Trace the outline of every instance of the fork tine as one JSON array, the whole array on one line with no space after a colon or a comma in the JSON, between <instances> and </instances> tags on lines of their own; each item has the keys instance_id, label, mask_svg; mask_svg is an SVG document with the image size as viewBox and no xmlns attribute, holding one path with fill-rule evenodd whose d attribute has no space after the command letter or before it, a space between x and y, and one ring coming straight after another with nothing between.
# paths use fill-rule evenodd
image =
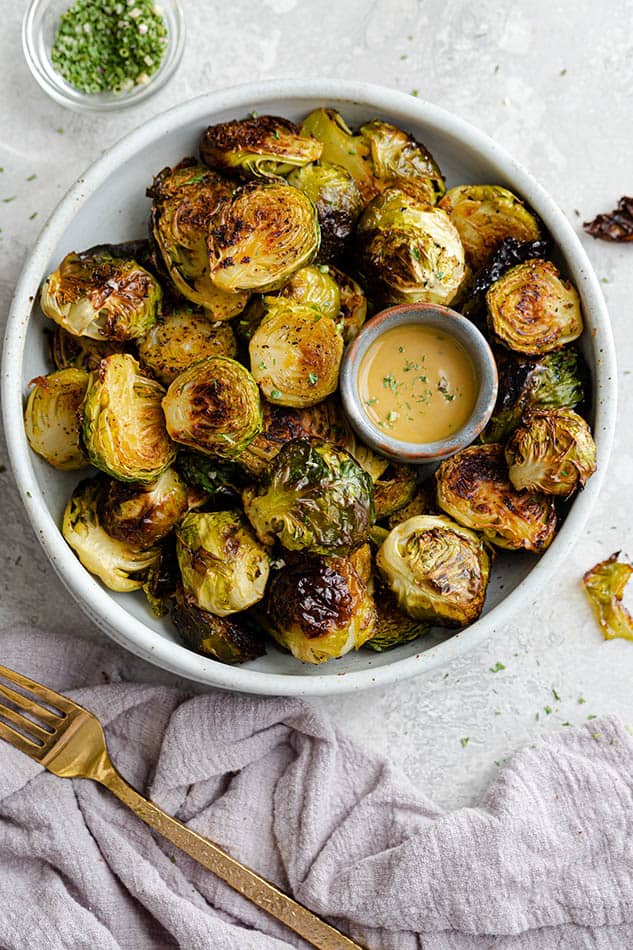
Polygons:
<instances>
[{"instance_id":1,"label":"fork tine","mask_svg":"<svg viewBox=\"0 0 633 950\"><path fill-rule=\"evenodd\" d=\"M0 738L5 740L10 744L17 748L24 753L35 759L40 759L44 751L44 747L36 744L28 740L20 733L7 724L0 720Z\"/></svg>"},{"instance_id":2,"label":"fork tine","mask_svg":"<svg viewBox=\"0 0 633 950\"><path fill-rule=\"evenodd\" d=\"M26 733L26 738L32 741L40 740L44 745L48 741L55 738L55 733L48 732L39 725L17 711L5 705L0 700L0 717L11 722L18 727L22 732Z\"/></svg>"},{"instance_id":3,"label":"fork tine","mask_svg":"<svg viewBox=\"0 0 633 950\"><path fill-rule=\"evenodd\" d=\"M0 681L0 696L4 696L20 708L39 718L43 722L55 728L63 721L62 717L53 713L48 709L35 702L30 698L10 688Z\"/></svg>"},{"instance_id":4,"label":"fork tine","mask_svg":"<svg viewBox=\"0 0 633 950\"><path fill-rule=\"evenodd\" d=\"M0 665L0 675L21 688L28 691L44 701L45 703L58 709L64 713L69 713L73 711L80 710L82 707L51 689L47 688L23 675L16 672L4 666Z\"/></svg>"}]
</instances>

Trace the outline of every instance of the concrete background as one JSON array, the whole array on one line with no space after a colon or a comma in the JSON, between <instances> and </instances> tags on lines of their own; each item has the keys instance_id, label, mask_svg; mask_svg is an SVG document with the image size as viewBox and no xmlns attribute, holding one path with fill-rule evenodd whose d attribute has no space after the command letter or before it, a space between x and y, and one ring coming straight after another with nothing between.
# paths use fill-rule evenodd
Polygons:
<instances>
[{"instance_id":1,"label":"concrete background","mask_svg":"<svg viewBox=\"0 0 633 950\"><path fill-rule=\"evenodd\" d=\"M49 100L31 78L21 52L20 24L26 3L0 0L3 28L0 34L0 319L4 322L17 275L44 221L68 187L101 152L148 117L200 92L259 78L328 76L371 81L418 94L455 112L484 130L522 161L554 197L574 224L613 207L620 194L633 192L631 90L633 83L633 0L611 4L589 0L513 4L490 0L274 0L219 2L215 0L183 0L190 31L184 61L170 85L141 108L109 116L71 114ZM619 360L620 408L616 444L606 484L585 535L559 576L552 580L539 605L479 649L430 676L362 695L315 701L360 740L398 764L422 791L447 808L475 802L503 760L515 749L566 723L581 723L595 714L614 713L633 724L633 642L603 642L578 585L583 571L618 548L633 552L630 506L633 501L631 431L633 388L629 368L633 359L633 247L609 245L582 238L604 288L611 315ZM19 623L101 637L68 598L28 525L9 470L0 473L0 631ZM507 667L496 674L489 670L499 660ZM6 452L0 444L0 462L6 463Z\"/></svg>"}]
</instances>

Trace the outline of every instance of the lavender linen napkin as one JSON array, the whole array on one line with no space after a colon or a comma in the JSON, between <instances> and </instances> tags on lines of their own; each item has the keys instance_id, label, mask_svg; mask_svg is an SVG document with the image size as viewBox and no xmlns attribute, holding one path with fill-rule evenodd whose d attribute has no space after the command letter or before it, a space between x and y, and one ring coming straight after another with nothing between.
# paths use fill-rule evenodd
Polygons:
<instances>
[{"instance_id":1,"label":"lavender linen napkin","mask_svg":"<svg viewBox=\"0 0 633 950\"><path fill-rule=\"evenodd\" d=\"M513 756L477 807L446 813L425 799L385 762L358 747L302 701L263 699L218 692L194 696L178 688L129 683L142 664L124 653L78 640L20 631L0 635L0 661L70 694L103 721L112 757L123 775L160 805L351 934L371 950L537 950L633 947L633 745L617 722L607 719L549 738ZM306 945L149 830L111 796L92 782L60 780L0 741L0 946L8 950L202 948L213 950L278 950Z\"/></svg>"}]
</instances>

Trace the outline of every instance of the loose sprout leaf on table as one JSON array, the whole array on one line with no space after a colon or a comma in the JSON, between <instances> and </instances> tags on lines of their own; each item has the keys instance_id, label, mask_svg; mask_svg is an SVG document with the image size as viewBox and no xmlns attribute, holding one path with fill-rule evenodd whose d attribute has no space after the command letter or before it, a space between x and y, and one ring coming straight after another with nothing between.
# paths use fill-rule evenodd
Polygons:
<instances>
[{"instance_id":1,"label":"loose sprout leaf on table","mask_svg":"<svg viewBox=\"0 0 633 950\"><path fill-rule=\"evenodd\" d=\"M619 560L620 552L614 552L609 558L597 564L583 575L583 585L595 616L605 639L623 638L633 641L633 617L622 602L625 587L633 572L633 565Z\"/></svg>"},{"instance_id":2,"label":"loose sprout leaf on table","mask_svg":"<svg viewBox=\"0 0 633 950\"><path fill-rule=\"evenodd\" d=\"M633 241L633 197L624 196L619 199L617 207L609 213L598 214L592 221L585 222L583 226L586 232L595 238L613 242L628 242Z\"/></svg>"}]
</instances>

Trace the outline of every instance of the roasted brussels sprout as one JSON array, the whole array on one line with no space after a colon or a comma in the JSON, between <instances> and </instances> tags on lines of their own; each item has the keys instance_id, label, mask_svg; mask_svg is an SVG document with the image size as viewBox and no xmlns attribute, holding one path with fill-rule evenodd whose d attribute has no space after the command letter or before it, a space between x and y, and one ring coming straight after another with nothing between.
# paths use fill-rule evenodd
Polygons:
<instances>
[{"instance_id":1,"label":"roasted brussels sprout","mask_svg":"<svg viewBox=\"0 0 633 950\"><path fill-rule=\"evenodd\" d=\"M249 345L251 371L267 400L273 403L301 408L316 404L335 391L338 385L340 365L344 347L342 335L334 321L304 304L289 303L284 306L274 306L264 318L253 335Z\"/></svg>"},{"instance_id":2,"label":"roasted brussels sprout","mask_svg":"<svg viewBox=\"0 0 633 950\"><path fill-rule=\"evenodd\" d=\"M128 542L137 548L146 549L162 541L195 503L201 503L204 499L204 493L188 490L185 483L173 468L169 468L160 475L156 481L148 485L134 485L112 480L107 484L99 499L98 512L100 522L109 535L119 540Z\"/></svg>"},{"instance_id":3,"label":"roasted brussels sprout","mask_svg":"<svg viewBox=\"0 0 633 950\"><path fill-rule=\"evenodd\" d=\"M348 344L357 336L367 317L367 299L360 285L352 278L334 266L328 265L329 275L335 280L339 287L340 297L341 318L343 326L342 331L344 343Z\"/></svg>"},{"instance_id":4,"label":"roasted brussels sprout","mask_svg":"<svg viewBox=\"0 0 633 950\"><path fill-rule=\"evenodd\" d=\"M509 237L522 241L538 241L542 235L538 220L512 192L500 186L484 185L462 185L449 190L440 202L440 207L447 211L461 238L468 264L475 270L483 267L502 240Z\"/></svg>"},{"instance_id":5,"label":"roasted brussels sprout","mask_svg":"<svg viewBox=\"0 0 633 950\"><path fill-rule=\"evenodd\" d=\"M334 320L338 320L341 309L341 295L338 283L329 275L327 266L308 265L301 268L293 274L280 293L281 297L289 299L300 304L310 306L320 313Z\"/></svg>"},{"instance_id":6,"label":"roasted brussels sprout","mask_svg":"<svg viewBox=\"0 0 633 950\"><path fill-rule=\"evenodd\" d=\"M225 200L214 217L208 239L210 268L210 277L215 286L225 292L250 291L269 292L280 288L296 270L312 261L319 248L320 236L317 213L313 204L304 193L284 182L251 183L238 188L231 198Z\"/></svg>"},{"instance_id":7,"label":"roasted brussels sprout","mask_svg":"<svg viewBox=\"0 0 633 950\"><path fill-rule=\"evenodd\" d=\"M490 287L486 295L489 325L497 340L511 350L529 355L537 355L553 351L577 339L583 333L583 323L578 295L572 284L562 279L554 263L540 259L533 259L510 269Z\"/></svg>"},{"instance_id":8,"label":"roasted brussels sprout","mask_svg":"<svg viewBox=\"0 0 633 950\"><path fill-rule=\"evenodd\" d=\"M173 534L160 546L160 554L158 559L148 570L142 588L152 613L157 617L168 615L171 603L181 583L180 574L176 555L175 538Z\"/></svg>"},{"instance_id":9,"label":"roasted brussels sprout","mask_svg":"<svg viewBox=\"0 0 633 950\"><path fill-rule=\"evenodd\" d=\"M80 428L79 413L83 403L90 378L88 373L80 369L68 368L35 379L26 404L24 419L26 435L32 449L54 467L63 470L76 470L86 466L89 462L80 442Z\"/></svg>"},{"instance_id":10,"label":"roasted brussels sprout","mask_svg":"<svg viewBox=\"0 0 633 950\"><path fill-rule=\"evenodd\" d=\"M160 286L153 276L133 260L113 258L105 254L93 255L72 253L66 255L57 269L46 278L41 289L40 302L43 313L71 334L102 341L106 339L122 342L143 336L152 326L160 312L162 293Z\"/></svg>"},{"instance_id":11,"label":"roasted brussels sprout","mask_svg":"<svg viewBox=\"0 0 633 950\"><path fill-rule=\"evenodd\" d=\"M505 449L510 481L517 490L541 491L546 494L567 497L583 486L596 469L596 447L589 427L583 418L570 408L537 410L526 416L510 438Z\"/></svg>"},{"instance_id":12,"label":"roasted brussels sprout","mask_svg":"<svg viewBox=\"0 0 633 950\"><path fill-rule=\"evenodd\" d=\"M171 384L163 401L167 430L174 441L192 447L197 451L229 459L239 455L261 429L262 421L260 396L255 380L243 365L228 357L209 357L180 374Z\"/></svg>"},{"instance_id":13,"label":"roasted brussels sprout","mask_svg":"<svg viewBox=\"0 0 633 950\"><path fill-rule=\"evenodd\" d=\"M352 133L341 115L336 110L321 108L310 113L301 123L301 134L308 136L313 136L324 144L320 161L343 167L350 173L356 184L364 205L379 193L380 188L372 171L369 142Z\"/></svg>"},{"instance_id":14,"label":"roasted brussels sprout","mask_svg":"<svg viewBox=\"0 0 633 950\"><path fill-rule=\"evenodd\" d=\"M376 612L376 624L374 636L363 645L376 652L383 652L404 644L411 642L429 631L431 625L424 621L413 618L400 609L397 599L391 590L381 580L377 583L374 597Z\"/></svg>"},{"instance_id":15,"label":"roasted brussels sprout","mask_svg":"<svg viewBox=\"0 0 633 950\"><path fill-rule=\"evenodd\" d=\"M298 659L304 662L318 664L343 655L362 646L375 632L375 609L374 602L349 558L306 556L291 562L273 576L265 602L266 613L263 621L269 633Z\"/></svg>"},{"instance_id":16,"label":"roasted brussels sprout","mask_svg":"<svg viewBox=\"0 0 633 950\"><path fill-rule=\"evenodd\" d=\"M622 602L624 589L633 571L633 564L618 561L620 551L614 553L607 559L597 564L583 575L584 588L597 621L606 640L617 638L633 640L633 618Z\"/></svg>"},{"instance_id":17,"label":"roasted brussels sprout","mask_svg":"<svg viewBox=\"0 0 633 950\"><path fill-rule=\"evenodd\" d=\"M178 307L156 323L145 337L138 344L138 354L141 365L146 368L162 383L167 386L181 373L194 363L211 356L222 356L235 357L237 349L235 336L230 325L226 323L212 323L201 311L197 312L190 309Z\"/></svg>"},{"instance_id":18,"label":"roasted brussels sprout","mask_svg":"<svg viewBox=\"0 0 633 950\"><path fill-rule=\"evenodd\" d=\"M340 257L345 251L356 221L363 207L361 196L351 173L346 168L326 161L315 164L310 164L294 171L288 177L289 184L300 189L311 199L317 210L321 234L321 243L319 253L319 260L328 261Z\"/></svg>"},{"instance_id":19,"label":"roasted brussels sprout","mask_svg":"<svg viewBox=\"0 0 633 950\"><path fill-rule=\"evenodd\" d=\"M218 508L233 508L240 504L242 490L246 483L246 478L241 468L234 462L223 460L216 457L203 455L195 451L183 450L178 453L175 466L188 485L203 491L207 497L206 505L212 505Z\"/></svg>"},{"instance_id":20,"label":"roasted brussels sprout","mask_svg":"<svg viewBox=\"0 0 633 950\"><path fill-rule=\"evenodd\" d=\"M98 370L101 360L112 354L123 352L123 344L110 341L102 342L85 337L78 337L66 331L60 325L55 325L50 337L50 353L52 361L58 370L74 368L90 372Z\"/></svg>"},{"instance_id":21,"label":"roasted brussels sprout","mask_svg":"<svg viewBox=\"0 0 633 950\"><path fill-rule=\"evenodd\" d=\"M301 135L298 127L287 119L269 115L258 115L239 120L235 120L208 127L203 134L200 146L201 159L209 166L227 174L234 174L247 178L272 178L285 175L294 169L320 159L323 146L317 139Z\"/></svg>"},{"instance_id":22,"label":"roasted brussels sprout","mask_svg":"<svg viewBox=\"0 0 633 950\"><path fill-rule=\"evenodd\" d=\"M369 285L384 303L405 303L427 302L449 305L453 300L465 275L464 254L459 235L446 212L439 208L420 202L416 197L391 187L370 203L364 211L357 228L357 238L360 267Z\"/></svg>"},{"instance_id":23,"label":"roasted brussels sprout","mask_svg":"<svg viewBox=\"0 0 633 950\"><path fill-rule=\"evenodd\" d=\"M377 520L387 517L401 509L411 501L415 495L417 482L417 473L415 467L405 464L391 463L386 470L374 483L374 497L375 515Z\"/></svg>"},{"instance_id":24,"label":"roasted brussels sprout","mask_svg":"<svg viewBox=\"0 0 633 950\"><path fill-rule=\"evenodd\" d=\"M442 513L438 507L436 498L435 483L434 479L429 479L428 481L417 485L412 498L407 504L390 514L386 521L387 526L390 530L409 518L419 515L433 515Z\"/></svg>"},{"instance_id":25,"label":"roasted brussels sprout","mask_svg":"<svg viewBox=\"0 0 633 950\"><path fill-rule=\"evenodd\" d=\"M177 555L185 593L202 609L222 617L244 610L262 599L267 582L270 564L267 552L257 539L240 510L215 512L190 512L176 529Z\"/></svg>"},{"instance_id":26,"label":"roasted brussels sprout","mask_svg":"<svg viewBox=\"0 0 633 950\"><path fill-rule=\"evenodd\" d=\"M317 554L346 555L367 540L369 529L373 521L373 487L370 477L347 452L321 440L301 438L285 443L266 472L261 486L245 489L244 506L246 514L262 542L271 544L276 537L288 550L304 550Z\"/></svg>"},{"instance_id":27,"label":"roasted brussels sprout","mask_svg":"<svg viewBox=\"0 0 633 950\"><path fill-rule=\"evenodd\" d=\"M258 658L266 652L262 638L256 634L252 626L231 618L223 617L202 609L197 604L195 599L182 590L178 590L172 604L170 614L172 621L185 645L196 652L228 664L235 664Z\"/></svg>"},{"instance_id":28,"label":"roasted brussels sprout","mask_svg":"<svg viewBox=\"0 0 633 950\"><path fill-rule=\"evenodd\" d=\"M89 459L94 466L121 481L146 483L155 481L161 473L171 465L175 457L175 449L167 434L161 402L165 391L159 383L143 374L137 361L130 354L115 354L102 361L98 373L91 377L83 406L83 440Z\"/></svg>"},{"instance_id":29,"label":"roasted brussels sprout","mask_svg":"<svg viewBox=\"0 0 633 950\"><path fill-rule=\"evenodd\" d=\"M485 295L491 285L501 278L508 270L517 265L536 258L546 259L550 257L552 249L551 243L547 238L534 241L520 241L515 238L506 238L501 241L493 252L485 265L477 271L464 289L465 295L460 307L461 312L477 323L483 308L485 312Z\"/></svg>"},{"instance_id":30,"label":"roasted brussels sprout","mask_svg":"<svg viewBox=\"0 0 633 950\"><path fill-rule=\"evenodd\" d=\"M99 519L98 508L104 482L101 477L83 480L75 489L65 509L62 526L62 535L86 569L98 577L111 590L122 592L140 589L150 568L157 563L160 556L160 547L142 550L127 542L112 538L103 528Z\"/></svg>"},{"instance_id":31,"label":"roasted brussels sprout","mask_svg":"<svg viewBox=\"0 0 633 950\"><path fill-rule=\"evenodd\" d=\"M519 549L540 553L548 547L554 536L556 528L556 514L552 499L540 493L515 490L510 482L502 444L473 445L442 462L436 472L438 504L446 513L461 524L480 532L492 543L500 548Z\"/></svg>"}]
</instances>

